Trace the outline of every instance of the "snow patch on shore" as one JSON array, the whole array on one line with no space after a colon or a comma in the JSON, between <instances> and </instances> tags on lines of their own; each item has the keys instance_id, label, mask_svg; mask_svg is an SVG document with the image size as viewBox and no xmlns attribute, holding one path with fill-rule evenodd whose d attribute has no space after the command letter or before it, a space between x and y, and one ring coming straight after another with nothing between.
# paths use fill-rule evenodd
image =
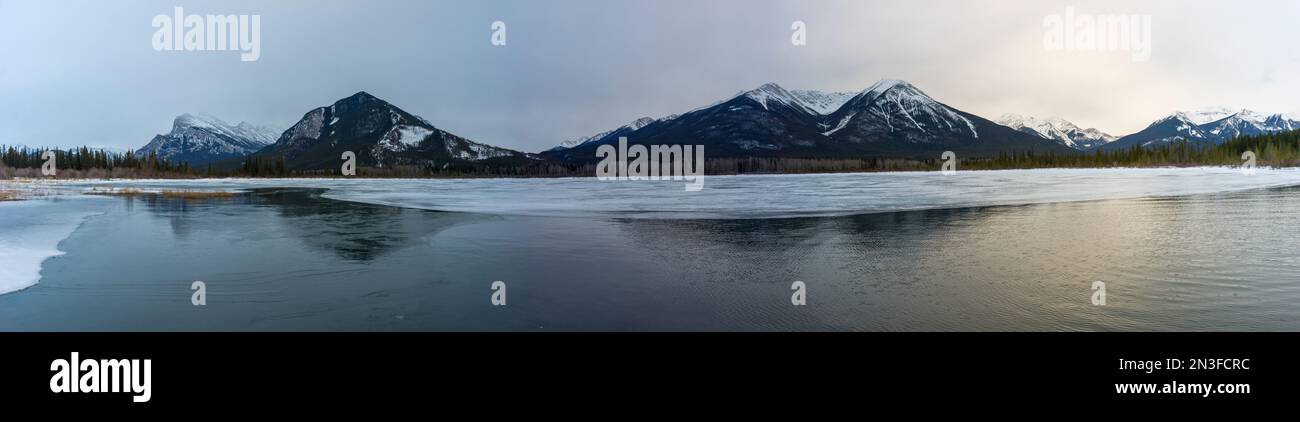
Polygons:
<instances>
[{"instance_id":1,"label":"snow patch on shore","mask_svg":"<svg viewBox=\"0 0 1300 422\"><path fill-rule=\"evenodd\" d=\"M67 238L89 217L100 213L75 206L69 207L66 200L56 201L40 199L12 202L0 202L0 295L31 287L39 281L42 263L48 259L65 254L57 246Z\"/></svg>"}]
</instances>

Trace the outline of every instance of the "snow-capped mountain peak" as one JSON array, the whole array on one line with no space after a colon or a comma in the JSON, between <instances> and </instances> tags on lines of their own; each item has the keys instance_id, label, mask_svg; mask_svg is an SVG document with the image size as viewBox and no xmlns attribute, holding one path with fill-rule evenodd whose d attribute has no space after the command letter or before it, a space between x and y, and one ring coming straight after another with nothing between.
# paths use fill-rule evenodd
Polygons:
<instances>
[{"instance_id":1,"label":"snow-capped mountain peak","mask_svg":"<svg viewBox=\"0 0 1300 422\"><path fill-rule=\"evenodd\" d=\"M1251 110L1243 109L1229 117L1252 122L1257 122L1261 123L1265 121L1268 116L1262 114Z\"/></svg>"},{"instance_id":2,"label":"snow-capped mountain peak","mask_svg":"<svg viewBox=\"0 0 1300 422\"><path fill-rule=\"evenodd\" d=\"M673 115L660 119L656 119L649 117L642 117L635 120L618 128L598 133L593 135L571 139L560 143L559 145L546 151L553 151L573 148L591 142L600 140L616 133L625 134L640 129L657 121L666 120L670 120L677 116Z\"/></svg>"},{"instance_id":3,"label":"snow-capped mountain peak","mask_svg":"<svg viewBox=\"0 0 1300 422\"><path fill-rule=\"evenodd\" d=\"M1118 138L1093 128L1084 129L1067 120L1055 116L1042 119L1011 113L1007 113L997 120L997 123L1010 128L1056 142L1071 148L1083 150L1106 144Z\"/></svg>"},{"instance_id":4,"label":"snow-capped mountain peak","mask_svg":"<svg viewBox=\"0 0 1300 422\"><path fill-rule=\"evenodd\" d=\"M753 100L761 105L766 109L770 110L772 106L778 104L811 114L815 114L815 112L806 107L803 101L789 91L774 83L766 83L756 89L744 92L740 95Z\"/></svg>"},{"instance_id":5,"label":"snow-capped mountain peak","mask_svg":"<svg viewBox=\"0 0 1300 422\"><path fill-rule=\"evenodd\" d=\"M924 93L920 93L920 91L910 84L904 81L895 79L883 79L875 83L861 92L862 95L870 97L878 96L895 88L899 88L908 89L924 95Z\"/></svg>"},{"instance_id":6,"label":"snow-capped mountain peak","mask_svg":"<svg viewBox=\"0 0 1300 422\"><path fill-rule=\"evenodd\" d=\"M271 144L279 136L279 131L245 122L233 125L210 115L185 113L175 118L170 133L156 135L148 144L136 151L136 155L145 156L151 153L157 154L158 158L178 162L183 161L196 165L251 154Z\"/></svg>"},{"instance_id":7,"label":"snow-capped mountain peak","mask_svg":"<svg viewBox=\"0 0 1300 422\"><path fill-rule=\"evenodd\" d=\"M814 115L828 115L836 111L844 104L858 94L858 92L831 92L812 90L787 90L775 83L767 83L753 90L741 92L737 97L747 97L759 103L766 109L770 109L770 104L781 104L794 109Z\"/></svg>"},{"instance_id":8,"label":"snow-capped mountain peak","mask_svg":"<svg viewBox=\"0 0 1300 422\"><path fill-rule=\"evenodd\" d=\"M1004 113L996 122L1002 125L1017 129L1028 127L1033 128L1038 122L1038 120L1033 118L1013 113Z\"/></svg>"},{"instance_id":9,"label":"snow-capped mountain peak","mask_svg":"<svg viewBox=\"0 0 1300 422\"><path fill-rule=\"evenodd\" d=\"M1178 117L1196 125L1218 124L1224 122L1235 124L1253 124L1262 128L1285 127L1288 123L1300 121L1300 116L1289 113L1277 113L1267 114L1248 109L1237 109L1222 107L1212 107L1196 111L1178 111L1166 118L1159 121L1164 121L1172 117Z\"/></svg>"},{"instance_id":10,"label":"snow-capped mountain peak","mask_svg":"<svg viewBox=\"0 0 1300 422\"><path fill-rule=\"evenodd\" d=\"M653 123L656 119L648 117L643 117L634 121L626 126L632 129L639 129Z\"/></svg>"},{"instance_id":11,"label":"snow-capped mountain peak","mask_svg":"<svg viewBox=\"0 0 1300 422\"><path fill-rule=\"evenodd\" d=\"M264 145L272 143L280 135L278 130L241 121L237 124L233 125L213 116L206 114L193 114L185 113L174 119L172 131L191 129L207 130L236 138L248 139Z\"/></svg>"},{"instance_id":12,"label":"snow-capped mountain peak","mask_svg":"<svg viewBox=\"0 0 1300 422\"><path fill-rule=\"evenodd\" d=\"M1182 111L1178 111L1152 123L1149 127L1154 127L1172 123L1179 125L1180 130L1184 130L1188 127L1194 128L1199 125L1198 120L1202 120L1207 117L1202 115L1194 116Z\"/></svg>"},{"instance_id":13,"label":"snow-capped mountain peak","mask_svg":"<svg viewBox=\"0 0 1300 422\"><path fill-rule=\"evenodd\" d=\"M190 127L203 128L213 128L227 125L214 117L204 114L197 115L188 113L184 113L176 117L173 121L173 129Z\"/></svg>"},{"instance_id":14,"label":"snow-capped mountain peak","mask_svg":"<svg viewBox=\"0 0 1300 422\"><path fill-rule=\"evenodd\" d=\"M910 142L930 142L938 138L955 135L968 136L976 140L980 137L973 122L951 108L937 101L907 82L894 79L886 79L877 82L851 99L831 116L831 121L823 122L822 127L828 130L822 134L829 136L849 127L855 127L854 131L862 134L881 133L899 133L908 138Z\"/></svg>"},{"instance_id":15,"label":"snow-capped mountain peak","mask_svg":"<svg viewBox=\"0 0 1300 422\"><path fill-rule=\"evenodd\" d=\"M1173 116L1180 116L1184 119L1194 124L1199 125L1217 121L1248 110L1238 108L1222 107L1209 107L1191 111L1176 111Z\"/></svg>"},{"instance_id":16,"label":"snow-capped mountain peak","mask_svg":"<svg viewBox=\"0 0 1300 422\"><path fill-rule=\"evenodd\" d=\"M1263 127L1275 131L1287 131L1300 129L1300 115L1288 113L1277 113L1266 117L1263 122Z\"/></svg>"}]
</instances>

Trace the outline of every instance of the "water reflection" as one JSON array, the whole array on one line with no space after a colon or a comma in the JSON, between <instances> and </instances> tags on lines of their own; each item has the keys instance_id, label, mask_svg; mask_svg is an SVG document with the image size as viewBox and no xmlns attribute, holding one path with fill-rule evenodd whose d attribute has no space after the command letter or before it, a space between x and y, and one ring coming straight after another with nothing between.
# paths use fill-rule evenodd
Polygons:
<instances>
[{"instance_id":1,"label":"water reflection","mask_svg":"<svg viewBox=\"0 0 1300 422\"><path fill-rule=\"evenodd\" d=\"M1186 197L935 210L828 218L805 218L774 220L684 221L619 220L619 229L655 255L664 268L684 268L683 274L700 274L701 283L765 285L748 291L730 287L718 294L752 303L786 288L795 280L806 281L822 321L830 326L877 330L1043 330L1206 329L1300 329L1300 300L1284 303L1279 297L1300 298L1300 266L1288 252L1300 233L1300 217L1290 211L1300 206L1300 187ZM1107 282L1108 307L1095 307L1090 301L1092 281ZM759 317L777 320L795 318L803 310L775 306Z\"/></svg>"},{"instance_id":2,"label":"water reflection","mask_svg":"<svg viewBox=\"0 0 1300 422\"><path fill-rule=\"evenodd\" d=\"M325 189L289 188L261 188L238 193L228 198L185 199L155 195L143 195L138 198L153 216L167 220L174 236L180 239L193 240L195 230L218 230L232 235L242 231L251 237L266 228L265 224L274 224L311 248L331 253L341 259L368 263L388 252L414 244L421 238L425 238L465 220L467 216L322 199ZM232 207L252 207L279 217L270 221L260 221L257 225L214 227L211 222L213 214L231 215L236 212ZM128 210L133 209L134 197L127 197Z\"/></svg>"}]
</instances>

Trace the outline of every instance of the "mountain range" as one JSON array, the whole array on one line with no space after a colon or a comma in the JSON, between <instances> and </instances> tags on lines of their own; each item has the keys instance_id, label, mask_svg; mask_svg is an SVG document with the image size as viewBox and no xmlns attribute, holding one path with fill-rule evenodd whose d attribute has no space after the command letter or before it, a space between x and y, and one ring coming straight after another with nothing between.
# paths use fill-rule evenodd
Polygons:
<instances>
[{"instance_id":1,"label":"mountain range","mask_svg":"<svg viewBox=\"0 0 1300 422\"><path fill-rule=\"evenodd\" d=\"M642 144L704 144L709 157L877 158L933 159L948 149L966 157L1009 152L1070 153L1157 145L1178 139L1219 144L1234 137L1300 129L1300 120L1293 116L1221 108L1174 113L1133 134L1117 137L1093 128L1082 128L1058 116L1042 119L1014 114L1003 114L996 122L950 107L903 80L882 80L859 92L830 92L786 89L771 82L698 109L659 118L643 117L602 133L571 139L539 154L529 154L469 140L434 126L430 122L363 91L309 111L289 129L279 132L243 122L232 125L210 116L183 114L175 119L171 133L156 136L137 154L157 153L160 158L197 164L222 161L232 168L245 157L283 158L289 170L337 169L343 151L356 152L359 166L381 168L404 166L439 168L463 164L514 165L544 161L579 164L594 162L596 147L616 143L621 136Z\"/></svg>"},{"instance_id":2,"label":"mountain range","mask_svg":"<svg viewBox=\"0 0 1300 422\"><path fill-rule=\"evenodd\" d=\"M1244 109L1236 110L1219 108L1191 112L1179 111L1157 120L1141 131L1121 138L1102 147L1103 150L1115 150L1131 148L1135 146L1150 147L1181 140L1202 143L1219 144L1238 136L1257 135L1300 129L1300 117L1283 114L1263 114Z\"/></svg>"},{"instance_id":3,"label":"mountain range","mask_svg":"<svg viewBox=\"0 0 1300 422\"><path fill-rule=\"evenodd\" d=\"M997 120L999 124L1039 137L1052 140L1068 147L1079 150L1087 150L1107 144L1114 141L1118 138L1094 128L1084 129L1062 118L1052 117L1041 119L1008 113Z\"/></svg>"},{"instance_id":4,"label":"mountain range","mask_svg":"<svg viewBox=\"0 0 1300 422\"><path fill-rule=\"evenodd\" d=\"M686 143L704 145L710 157L855 157L934 158L946 150L975 155L1012 151L1027 151L1069 153L1071 149L1056 142L1009 128L943 104L907 82L896 80L883 80L858 93L827 93L815 91L790 91L772 82L706 107L661 119L639 119L635 123L589 137L571 146L566 145L541 153L541 157L570 162L594 161L594 149L602 145L616 143L619 137L627 137L630 142L649 144L671 144Z\"/></svg>"}]
</instances>

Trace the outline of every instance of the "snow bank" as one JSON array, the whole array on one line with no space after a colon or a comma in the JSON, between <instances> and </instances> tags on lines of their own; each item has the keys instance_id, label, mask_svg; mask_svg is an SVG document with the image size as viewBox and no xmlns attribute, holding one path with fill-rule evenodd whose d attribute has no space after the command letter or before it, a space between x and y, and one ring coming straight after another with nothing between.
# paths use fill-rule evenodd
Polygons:
<instances>
[{"instance_id":1,"label":"snow bank","mask_svg":"<svg viewBox=\"0 0 1300 422\"><path fill-rule=\"evenodd\" d=\"M85 219L98 213L79 206L70 206L72 201L54 201L41 199L15 202L0 202L0 294L21 290L37 283L40 278L41 265L46 259L65 254L57 248L60 242L70 236Z\"/></svg>"}]
</instances>

